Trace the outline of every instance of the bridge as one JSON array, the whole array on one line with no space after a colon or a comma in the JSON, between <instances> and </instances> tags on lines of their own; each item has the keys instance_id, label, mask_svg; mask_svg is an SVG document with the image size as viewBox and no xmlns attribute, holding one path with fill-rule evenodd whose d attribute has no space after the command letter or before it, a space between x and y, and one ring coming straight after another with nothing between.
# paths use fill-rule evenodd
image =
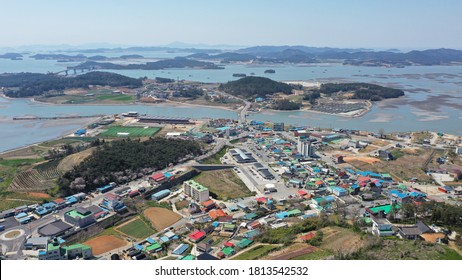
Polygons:
<instances>
[{"instance_id":1,"label":"bridge","mask_svg":"<svg viewBox=\"0 0 462 280\"><path fill-rule=\"evenodd\" d=\"M58 71L59 72L54 72L51 74L58 75L63 74L66 76L68 76L70 71L73 71L74 76L75 75L80 71L80 73L82 73L86 71L88 72L97 69L93 66L82 66L76 65L78 66L67 66L66 70Z\"/></svg>"}]
</instances>

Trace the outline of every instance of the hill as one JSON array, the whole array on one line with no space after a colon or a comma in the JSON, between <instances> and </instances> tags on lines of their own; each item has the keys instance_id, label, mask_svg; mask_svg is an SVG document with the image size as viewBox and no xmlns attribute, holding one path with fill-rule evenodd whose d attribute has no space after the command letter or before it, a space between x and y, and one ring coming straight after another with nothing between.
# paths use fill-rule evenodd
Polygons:
<instances>
[{"instance_id":1,"label":"hill","mask_svg":"<svg viewBox=\"0 0 462 280\"><path fill-rule=\"evenodd\" d=\"M381 86L373 84L363 83L327 83L320 86L320 92L328 95L332 95L338 93L353 93L352 99L367 99L373 101L377 101L382 99L395 98L402 96L404 96L404 92L402 90L386 87Z\"/></svg>"},{"instance_id":2,"label":"hill","mask_svg":"<svg viewBox=\"0 0 462 280\"><path fill-rule=\"evenodd\" d=\"M344 60L344 64L377 66L386 65L404 66L405 65L443 65L458 64L462 63L462 51L451 49L431 49L419 51L415 50L404 53L395 50L381 51L376 51L365 49L349 49L327 48L317 48L302 46L258 46L238 50L235 52L249 54L259 57L257 59L263 61L278 62L307 63L318 60L331 60L329 59Z\"/></svg>"},{"instance_id":3,"label":"hill","mask_svg":"<svg viewBox=\"0 0 462 280\"><path fill-rule=\"evenodd\" d=\"M251 76L249 77L241 78L241 79L223 84L219 85L219 89L227 93L247 99L252 99L258 97L265 97L272 94L277 93L291 94L293 89L290 85L272 80L268 78L260 77L255 77Z\"/></svg>"},{"instance_id":4,"label":"hill","mask_svg":"<svg viewBox=\"0 0 462 280\"><path fill-rule=\"evenodd\" d=\"M95 71L72 77L68 77L49 74L31 73L24 73L4 74L0 75L0 87L8 88L3 92L10 97L28 97L41 95L50 91L62 91L66 89L77 88L87 88L91 85L107 86L116 87L122 86L127 87L140 87L142 84L142 80L128 77L119 74L106 72L101 72Z\"/></svg>"},{"instance_id":5,"label":"hill","mask_svg":"<svg viewBox=\"0 0 462 280\"><path fill-rule=\"evenodd\" d=\"M164 168L170 164L175 164L185 159L200 155L202 152L200 145L196 142L187 140L182 140L159 138L154 138L143 142L131 139L110 142L98 147L98 149L70 171L65 173L59 181L59 185L64 194L75 193L81 191L91 191L110 182L125 183L129 181L140 177L157 170Z\"/></svg>"}]
</instances>

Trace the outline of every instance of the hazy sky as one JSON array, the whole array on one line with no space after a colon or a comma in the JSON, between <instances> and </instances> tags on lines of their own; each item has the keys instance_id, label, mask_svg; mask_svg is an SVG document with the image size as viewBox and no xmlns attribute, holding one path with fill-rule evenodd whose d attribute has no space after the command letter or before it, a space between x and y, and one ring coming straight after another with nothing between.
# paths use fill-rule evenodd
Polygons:
<instances>
[{"instance_id":1,"label":"hazy sky","mask_svg":"<svg viewBox=\"0 0 462 280\"><path fill-rule=\"evenodd\" d=\"M128 45L162 45L177 41L193 43L243 45L292 45L296 44L314 46L420 49L445 47L462 49L462 1L458 0L431 1L425 0L321 0L317 1L301 0L164 0L160 1L148 0L13 0L0 0L0 47L39 44L69 44L76 45L99 42Z\"/></svg>"}]
</instances>

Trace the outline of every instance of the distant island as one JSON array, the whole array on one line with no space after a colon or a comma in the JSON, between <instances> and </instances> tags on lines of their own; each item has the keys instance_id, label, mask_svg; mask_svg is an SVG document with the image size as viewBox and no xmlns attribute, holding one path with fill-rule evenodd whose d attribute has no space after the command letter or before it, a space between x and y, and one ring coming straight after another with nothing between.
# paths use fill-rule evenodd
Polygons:
<instances>
[{"instance_id":1,"label":"distant island","mask_svg":"<svg viewBox=\"0 0 462 280\"><path fill-rule=\"evenodd\" d=\"M0 59L6 59L17 60L21 60L23 56L19 53L6 53L2 55L0 55Z\"/></svg>"},{"instance_id":2,"label":"distant island","mask_svg":"<svg viewBox=\"0 0 462 280\"><path fill-rule=\"evenodd\" d=\"M377 85L368 83L326 83L321 85L319 90L320 92L329 96L337 95L337 97L341 96L346 99L364 99L372 101L378 101L384 99L395 98L399 97L404 96L404 91L397 89Z\"/></svg>"},{"instance_id":3,"label":"distant island","mask_svg":"<svg viewBox=\"0 0 462 280\"><path fill-rule=\"evenodd\" d=\"M49 74L31 73L0 74L0 87L4 87L4 94L9 97L27 97L38 96L50 92L60 92L66 89L77 88L87 88L91 85L95 85L117 87L121 86L128 87L140 87L142 84L142 80L128 77L114 73L94 71L73 77L68 77Z\"/></svg>"},{"instance_id":4,"label":"distant island","mask_svg":"<svg viewBox=\"0 0 462 280\"><path fill-rule=\"evenodd\" d=\"M266 74L273 74L277 72L273 69L268 69L263 72Z\"/></svg>"},{"instance_id":5,"label":"distant island","mask_svg":"<svg viewBox=\"0 0 462 280\"><path fill-rule=\"evenodd\" d=\"M173 59L169 59L152 62L148 62L144 64L130 64L126 65L118 64L107 62L101 62L89 61L79 64L78 67L85 68L105 69L118 70L157 70L173 68L187 68L210 69L224 69L224 68L213 63L188 59L183 57L178 57Z\"/></svg>"},{"instance_id":6,"label":"distant island","mask_svg":"<svg viewBox=\"0 0 462 280\"><path fill-rule=\"evenodd\" d=\"M397 50L379 51L364 49L317 48L304 46L255 46L234 51L211 55L206 53L198 53L187 56L189 58L193 58L201 60L219 60L224 63L238 62L259 63L277 63L316 63L328 61L337 61L347 65L370 66L403 67L411 65L455 65L462 64L462 51L451 49L432 49L420 51L415 50L404 53Z\"/></svg>"},{"instance_id":7,"label":"distant island","mask_svg":"<svg viewBox=\"0 0 462 280\"><path fill-rule=\"evenodd\" d=\"M243 73L235 73L231 76L236 77L246 77L247 75Z\"/></svg>"},{"instance_id":8,"label":"distant island","mask_svg":"<svg viewBox=\"0 0 462 280\"><path fill-rule=\"evenodd\" d=\"M251 100L257 97L263 97L265 98L269 95L277 93L292 94L293 87L285 83L278 82L264 77L255 77L246 77L220 85L218 89L230 94L233 95L250 100Z\"/></svg>"}]
</instances>

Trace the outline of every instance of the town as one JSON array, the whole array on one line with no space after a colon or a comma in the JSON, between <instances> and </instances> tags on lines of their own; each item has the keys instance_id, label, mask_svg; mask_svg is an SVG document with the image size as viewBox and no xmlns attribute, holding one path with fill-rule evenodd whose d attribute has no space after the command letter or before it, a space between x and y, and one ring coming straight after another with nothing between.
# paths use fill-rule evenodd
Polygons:
<instances>
[{"instance_id":1,"label":"town","mask_svg":"<svg viewBox=\"0 0 462 280\"><path fill-rule=\"evenodd\" d=\"M200 142L204 153L196 158L187 157L162 169L152 170L100 186L95 190L49 199L45 202L21 205L1 212L1 232L2 256L7 259L59 260L64 259L120 259L205 260L228 259L427 259L460 258L462 242L460 236L462 206L462 143L460 137L430 132L408 133L376 133L338 128L324 129L248 120L245 111L238 120L226 119L206 119L198 120L146 115L130 112L120 115L107 116L61 140L48 151L48 158L64 153L61 143L77 143L79 148L56 164L48 163L37 168L21 172L12 181L11 187L19 192L30 191L39 185L62 176L61 165L68 157L89 156L90 140L103 139L108 142L131 138L156 137Z\"/></svg>"}]
</instances>

